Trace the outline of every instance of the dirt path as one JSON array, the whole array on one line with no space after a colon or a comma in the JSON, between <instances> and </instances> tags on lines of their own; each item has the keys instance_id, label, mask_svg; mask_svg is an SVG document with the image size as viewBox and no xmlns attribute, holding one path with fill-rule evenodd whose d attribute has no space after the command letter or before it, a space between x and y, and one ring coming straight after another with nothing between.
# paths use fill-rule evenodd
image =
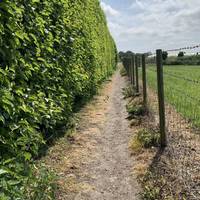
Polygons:
<instances>
[{"instance_id":1,"label":"dirt path","mask_svg":"<svg viewBox=\"0 0 200 200\"><path fill-rule=\"evenodd\" d=\"M129 127L129 123L126 119L127 115L125 106L127 102L123 99L122 88L126 87L126 81L120 75L118 70L113 76L111 82L105 84L99 95L96 96L93 101L88 104L79 114L79 124L77 128L77 132L74 137L71 145L66 142L68 138L62 138L55 146L51 148L49 153L45 159L46 164L53 167L59 177L59 191L57 195L57 199L73 200L138 200L139 187L135 177L133 176L134 159L130 154L128 147L129 140L133 132Z\"/></svg>"}]
</instances>

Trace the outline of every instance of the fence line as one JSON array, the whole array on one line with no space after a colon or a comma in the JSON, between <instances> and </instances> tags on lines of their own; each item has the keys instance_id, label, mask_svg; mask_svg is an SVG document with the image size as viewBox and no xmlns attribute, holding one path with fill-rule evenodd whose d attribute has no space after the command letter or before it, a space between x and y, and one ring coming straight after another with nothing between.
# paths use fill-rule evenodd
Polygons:
<instances>
[{"instance_id":1,"label":"fence line","mask_svg":"<svg viewBox=\"0 0 200 200\"><path fill-rule=\"evenodd\" d=\"M140 60L142 60L142 81L143 89L142 87L143 95L143 102L146 106L147 104L147 93L146 74L146 62L145 64L146 55L144 54L137 54L132 56L136 57L135 58L135 65L133 65L127 64L127 60L131 61L131 55L129 55L125 58L123 59L123 63L127 71L128 76L131 82L135 88L136 89L136 93L138 93L140 92L139 87L139 74ZM159 114L159 119L160 135L161 141L160 145L161 147L165 147L167 144L166 136L165 117L164 100L164 96L163 77L162 54L162 50L158 50L156 51L157 71L157 75L158 85L157 83L158 89L158 94ZM135 76L135 83L134 85L132 77Z\"/></svg>"},{"instance_id":2,"label":"fence line","mask_svg":"<svg viewBox=\"0 0 200 200\"><path fill-rule=\"evenodd\" d=\"M185 77L185 76L180 75L164 70L163 72L163 65L162 50L157 50L156 53L156 64L157 68L152 68L146 67L146 60L147 54L133 54L123 59L123 63L128 73L128 74L129 79L130 77L131 83L135 88L136 90L136 94L140 92L139 81L139 74L140 64L142 64L142 73L141 71L142 77L141 76L142 82L142 87L141 91L143 96L143 104L147 106L148 108L148 103L147 84L148 86L147 74L150 72L156 73L157 81L157 83L153 83L156 85L157 94L158 95L157 99L158 107L159 125L161 142L159 146L164 147L167 145L167 135L166 131L169 127L166 127L166 121L165 104L170 102L165 99L169 98L168 91L173 91L180 94L184 99L189 99L199 104L200 100L193 95L189 94L185 91L178 89L180 88L173 87L169 88L170 84L165 86L164 84L165 80L163 80L167 77L175 78L176 79L185 81L189 83L200 84L200 81ZM195 117L191 117L189 113L184 117L190 116L189 119L193 118L195 119L197 115L195 112ZM131 64L127 65L126 63L127 63L126 59L131 60ZM166 86L167 88L168 86L167 91L164 91ZM185 107L189 106L185 102ZM171 97L174 101L177 101L176 98L174 99ZM177 102L175 102L174 105L177 105ZM179 107L176 109L181 110ZM167 94L165 98L165 93Z\"/></svg>"},{"instance_id":3,"label":"fence line","mask_svg":"<svg viewBox=\"0 0 200 200\"><path fill-rule=\"evenodd\" d=\"M200 187L199 183L200 159L200 139L199 135L200 131L200 98L194 96L199 93L198 87L200 83L198 79L198 75L193 78L187 76L185 71L179 73L178 74L175 67L175 73L172 71L166 69L163 70L162 59L162 50L156 50L156 59L153 67L145 63L148 54L134 54L135 60L135 65L126 66L125 59L123 59L123 63L128 72L132 66L132 72L131 76L135 76L135 82L131 82L131 83L135 89L137 85L141 89L139 91L142 95L143 103L148 109L149 113L148 115L149 121L144 121L144 126L158 126L160 131L160 147L163 148L167 146L169 148L165 148L165 152L170 158L170 163L167 164L170 169L170 173L175 173L171 176L176 177L175 185L178 183L182 186L183 194L186 193L187 199L192 200L200 199ZM197 91L193 92L189 91L194 87ZM142 61L142 67L140 67L139 60ZM127 74L130 78L130 73Z\"/></svg>"},{"instance_id":4,"label":"fence line","mask_svg":"<svg viewBox=\"0 0 200 200\"><path fill-rule=\"evenodd\" d=\"M191 82L196 84L200 84L200 81L196 80L194 80L181 76L167 72L165 72L165 75L167 75L171 77L178 78L176 79L181 79L185 81Z\"/></svg>"},{"instance_id":5,"label":"fence line","mask_svg":"<svg viewBox=\"0 0 200 200\"><path fill-rule=\"evenodd\" d=\"M200 44L196 45L190 46L185 47L172 49L167 50L165 50L169 52L176 51L189 50L193 49L200 48Z\"/></svg>"}]
</instances>

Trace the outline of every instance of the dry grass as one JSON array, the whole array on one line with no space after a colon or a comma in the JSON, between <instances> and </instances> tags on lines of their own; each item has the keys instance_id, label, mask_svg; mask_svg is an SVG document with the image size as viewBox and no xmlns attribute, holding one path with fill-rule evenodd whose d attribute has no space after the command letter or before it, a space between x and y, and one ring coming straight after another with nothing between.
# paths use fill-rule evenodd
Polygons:
<instances>
[{"instance_id":1,"label":"dry grass","mask_svg":"<svg viewBox=\"0 0 200 200\"><path fill-rule=\"evenodd\" d=\"M144 200L153 200L157 199L162 200L196 200L200 199L200 186L199 188L200 178L199 173L200 165L199 163L200 153L199 149L200 145L199 135L195 135L189 127L191 127L190 124L181 118L180 114L177 113L171 106L167 106L166 109L167 119L169 131L168 136L168 147L161 151L157 148L151 149L153 148L147 149L145 148L141 149L141 145L139 144L138 140L134 135L129 145L133 152L134 156L136 156L136 163L134 170L138 177L140 179L144 189L142 196ZM151 118L147 116L142 119L141 127L145 128L149 127L156 126L158 117L154 115L157 113L152 113ZM157 102L153 100L157 99L152 97L151 102ZM150 95L154 96L156 94L151 93ZM135 98L134 101L138 101ZM133 133L135 135L138 133Z\"/></svg>"},{"instance_id":2,"label":"dry grass","mask_svg":"<svg viewBox=\"0 0 200 200\"><path fill-rule=\"evenodd\" d=\"M140 179L147 173L150 163L151 165L151 160L152 160L156 153L157 149L152 147L153 148L148 149L144 148L143 144L139 141L136 135L134 135L131 139L129 144L129 148L131 151L131 153L134 157L136 162L135 163L133 169L133 173Z\"/></svg>"},{"instance_id":3,"label":"dry grass","mask_svg":"<svg viewBox=\"0 0 200 200\"><path fill-rule=\"evenodd\" d=\"M143 145L141 143L138 139L137 136L134 135L130 141L129 144L129 148L131 149L132 155L136 155L143 152L144 148L143 150Z\"/></svg>"},{"instance_id":4,"label":"dry grass","mask_svg":"<svg viewBox=\"0 0 200 200\"><path fill-rule=\"evenodd\" d=\"M88 184L83 181L81 181L88 177L88 174L86 174L81 170L88 162L92 162L95 158L96 154L91 154L97 146L97 142L94 138L95 136L98 137L100 133L98 126L105 121L106 106L108 101L108 96L103 94L109 94L112 87L112 83L108 81L100 90L97 97L96 95L92 101L87 104L76 116L78 121L74 130L70 130L70 133L65 134L65 136L57 140L53 146L48 149L47 156L43 157L40 162L44 163L50 169L54 171L57 176L57 192L56 199L61 200L70 199L74 199L77 194L82 191L86 191L95 189ZM105 110L105 113L102 113L102 110Z\"/></svg>"}]
</instances>

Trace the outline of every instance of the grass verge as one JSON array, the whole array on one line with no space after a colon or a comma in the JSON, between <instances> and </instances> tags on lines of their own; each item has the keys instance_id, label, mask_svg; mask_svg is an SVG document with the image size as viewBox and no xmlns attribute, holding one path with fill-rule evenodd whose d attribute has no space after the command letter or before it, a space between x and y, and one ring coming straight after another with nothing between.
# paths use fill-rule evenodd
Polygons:
<instances>
[{"instance_id":1,"label":"grass verge","mask_svg":"<svg viewBox=\"0 0 200 200\"><path fill-rule=\"evenodd\" d=\"M121 77L122 76L126 76L127 74L126 69L123 67L121 67L120 72Z\"/></svg>"}]
</instances>

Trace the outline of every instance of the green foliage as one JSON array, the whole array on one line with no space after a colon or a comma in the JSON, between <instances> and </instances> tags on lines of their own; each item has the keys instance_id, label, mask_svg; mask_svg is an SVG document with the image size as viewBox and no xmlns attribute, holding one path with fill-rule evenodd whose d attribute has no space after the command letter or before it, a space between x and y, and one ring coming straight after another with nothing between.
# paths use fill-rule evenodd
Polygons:
<instances>
[{"instance_id":1,"label":"green foliage","mask_svg":"<svg viewBox=\"0 0 200 200\"><path fill-rule=\"evenodd\" d=\"M166 168L165 166L163 170L160 170L161 166L155 165L151 167L150 167L144 177L141 178L141 183L144 189L143 190L141 193L141 196L143 200L177 200L181 199L184 200L188 199L188 198L184 189L182 192L179 187L177 188L173 186L175 188L171 189L172 183L171 179L168 183L166 172Z\"/></svg>"},{"instance_id":2,"label":"green foliage","mask_svg":"<svg viewBox=\"0 0 200 200\"><path fill-rule=\"evenodd\" d=\"M126 76L127 74L126 70L123 66L120 70L120 75L122 76Z\"/></svg>"},{"instance_id":3,"label":"green foliage","mask_svg":"<svg viewBox=\"0 0 200 200\"><path fill-rule=\"evenodd\" d=\"M182 51L178 53L178 57L184 57L184 51L183 53Z\"/></svg>"},{"instance_id":4,"label":"green foliage","mask_svg":"<svg viewBox=\"0 0 200 200\"><path fill-rule=\"evenodd\" d=\"M42 166L38 168L34 165L29 162L28 161L30 157L27 153L26 157L27 161L22 161L20 162L19 158L14 159L16 158L6 160L0 163L1 168L0 171L0 199L3 200L11 200L15 199L22 200L51 200L55 199L54 196L55 186L54 181L54 177L53 173L48 171Z\"/></svg>"},{"instance_id":5,"label":"green foliage","mask_svg":"<svg viewBox=\"0 0 200 200\"><path fill-rule=\"evenodd\" d=\"M127 110L127 111L131 117L132 115L133 119L134 117L143 116L146 114L147 114L147 109L144 105L140 104L135 103L137 104L130 102L132 103L130 103L126 106Z\"/></svg>"},{"instance_id":6,"label":"green foliage","mask_svg":"<svg viewBox=\"0 0 200 200\"><path fill-rule=\"evenodd\" d=\"M169 65L200 65L200 55L184 55L183 57L171 56L167 58L168 59L164 61L164 64Z\"/></svg>"},{"instance_id":7,"label":"green foliage","mask_svg":"<svg viewBox=\"0 0 200 200\"><path fill-rule=\"evenodd\" d=\"M41 165L40 170L37 168L33 169L34 174L33 172L31 175L28 179L24 188L24 192L23 196L25 196L25 199L30 200L51 200L55 199L55 192L56 186L54 182L55 178L54 174L51 172L47 171L45 167Z\"/></svg>"},{"instance_id":8,"label":"green foliage","mask_svg":"<svg viewBox=\"0 0 200 200\"><path fill-rule=\"evenodd\" d=\"M159 132L155 130L151 129L143 129L139 131L138 131L137 135L137 139L144 148L149 148L155 146L153 147L157 147L159 146L160 136Z\"/></svg>"},{"instance_id":9,"label":"green foliage","mask_svg":"<svg viewBox=\"0 0 200 200\"><path fill-rule=\"evenodd\" d=\"M129 86L125 88L124 87L122 92L125 99L130 97L134 97L136 94L135 88L131 85Z\"/></svg>"},{"instance_id":10,"label":"green foliage","mask_svg":"<svg viewBox=\"0 0 200 200\"><path fill-rule=\"evenodd\" d=\"M165 61L168 57L168 52L167 51L163 51L162 54L163 61L164 59Z\"/></svg>"},{"instance_id":11,"label":"green foliage","mask_svg":"<svg viewBox=\"0 0 200 200\"><path fill-rule=\"evenodd\" d=\"M121 51L118 53L118 56L121 62L123 59L126 55L126 53L125 53Z\"/></svg>"},{"instance_id":12,"label":"green foliage","mask_svg":"<svg viewBox=\"0 0 200 200\"><path fill-rule=\"evenodd\" d=\"M148 182L147 184L147 182L145 183L144 181L143 186L144 184L144 189L142 193L141 194L143 200L159 200L160 198L160 188L158 187L153 186L153 185Z\"/></svg>"},{"instance_id":13,"label":"green foliage","mask_svg":"<svg viewBox=\"0 0 200 200\"><path fill-rule=\"evenodd\" d=\"M200 55L185 55L181 57L175 56L168 56L166 60L163 57L163 61L164 65L200 65ZM146 62L150 64L152 64L156 62L156 61L155 57L151 57L147 58Z\"/></svg>"},{"instance_id":14,"label":"green foliage","mask_svg":"<svg viewBox=\"0 0 200 200\"><path fill-rule=\"evenodd\" d=\"M1 182L0 189L1 199L21 199L26 177L32 177L29 162L38 155L39 148L44 144L45 140L55 134L57 128L64 126L69 122L77 102L83 99L86 99L96 92L99 83L111 74L116 65L117 59L117 54L114 42L107 28L106 20L103 12L100 7L98 0L76 0L25 0L2 0L0 4L0 100L0 168ZM40 199L35 193L31 199Z\"/></svg>"}]
</instances>

